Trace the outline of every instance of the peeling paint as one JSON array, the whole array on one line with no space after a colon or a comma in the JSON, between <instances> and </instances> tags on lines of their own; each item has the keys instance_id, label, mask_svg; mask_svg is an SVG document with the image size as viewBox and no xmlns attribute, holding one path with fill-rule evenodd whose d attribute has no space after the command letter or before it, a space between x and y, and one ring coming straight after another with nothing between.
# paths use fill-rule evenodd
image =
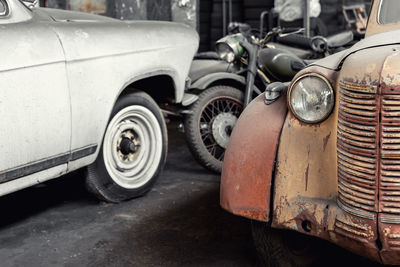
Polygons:
<instances>
[{"instance_id":1,"label":"peeling paint","mask_svg":"<svg viewBox=\"0 0 400 267\"><path fill-rule=\"evenodd\" d=\"M308 163L305 173L305 191L307 191L308 187L308 183L309 169L309 165Z\"/></svg>"},{"instance_id":2,"label":"peeling paint","mask_svg":"<svg viewBox=\"0 0 400 267\"><path fill-rule=\"evenodd\" d=\"M331 135L331 133L329 133L323 140L323 145L324 143L323 147L323 151L327 150L326 149L327 144Z\"/></svg>"}]
</instances>

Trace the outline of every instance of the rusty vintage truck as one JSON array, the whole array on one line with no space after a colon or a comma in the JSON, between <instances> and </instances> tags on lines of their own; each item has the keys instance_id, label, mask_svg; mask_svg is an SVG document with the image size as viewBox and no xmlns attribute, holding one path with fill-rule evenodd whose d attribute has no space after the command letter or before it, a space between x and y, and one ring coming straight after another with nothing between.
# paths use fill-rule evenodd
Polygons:
<instances>
[{"instance_id":1,"label":"rusty vintage truck","mask_svg":"<svg viewBox=\"0 0 400 267\"><path fill-rule=\"evenodd\" d=\"M223 208L234 214L252 219L252 227L256 245L266 264L273 266L306 265L312 262L304 243L300 248L293 245L299 236L308 235L324 239L365 257L377 262L394 265L400 264L400 8L398 0L373 0L366 32L366 38L349 49L321 60L298 73L290 84L273 84L267 87L265 94L256 98L242 114L233 131L223 164L220 201Z\"/></svg>"}]
</instances>

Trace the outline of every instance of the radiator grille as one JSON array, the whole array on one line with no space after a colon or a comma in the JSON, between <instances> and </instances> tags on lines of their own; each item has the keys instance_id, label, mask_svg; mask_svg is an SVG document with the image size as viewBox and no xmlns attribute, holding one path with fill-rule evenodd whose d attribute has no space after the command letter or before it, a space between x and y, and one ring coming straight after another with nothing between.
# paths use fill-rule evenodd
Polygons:
<instances>
[{"instance_id":1,"label":"radiator grille","mask_svg":"<svg viewBox=\"0 0 400 267\"><path fill-rule=\"evenodd\" d=\"M381 212L400 214L400 95L382 95L381 125L381 168L379 190L380 199L379 208Z\"/></svg>"},{"instance_id":2,"label":"radiator grille","mask_svg":"<svg viewBox=\"0 0 400 267\"><path fill-rule=\"evenodd\" d=\"M365 90L360 90L360 86L350 86L346 83L341 83L339 93L339 109L337 150L338 154L338 198L340 202L347 206L372 212L378 210L377 200L378 190L377 178L378 174L379 140L379 100L376 93Z\"/></svg>"}]
</instances>

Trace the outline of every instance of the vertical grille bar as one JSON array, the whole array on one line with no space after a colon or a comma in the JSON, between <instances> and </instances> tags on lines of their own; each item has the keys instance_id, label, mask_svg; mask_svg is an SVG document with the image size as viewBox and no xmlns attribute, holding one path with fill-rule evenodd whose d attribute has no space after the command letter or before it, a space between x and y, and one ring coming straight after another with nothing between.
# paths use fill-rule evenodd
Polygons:
<instances>
[{"instance_id":1,"label":"vertical grille bar","mask_svg":"<svg viewBox=\"0 0 400 267\"><path fill-rule=\"evenodd\" d=\"M380 164L381 172L379 181L380 195L379 211L382 212L396 214L400 214L400 95L382 95L381 126L381 157L382 159Z\"/></svg>"}]
</instances>

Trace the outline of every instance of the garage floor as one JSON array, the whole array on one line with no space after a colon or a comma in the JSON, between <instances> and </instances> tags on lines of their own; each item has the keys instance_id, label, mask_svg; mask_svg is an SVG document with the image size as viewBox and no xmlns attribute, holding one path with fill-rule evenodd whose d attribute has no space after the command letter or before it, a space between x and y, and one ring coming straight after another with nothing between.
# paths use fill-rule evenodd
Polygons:
<instances>
[{"instance_id":1,"label":"garage floor","mask_svg":"<svg viewBox=\"0 0 400 267\"><path fill-rule=\"evenodd\" d=\"M78 172L39 186L31 188L0 198L0 208L2 212L0 223L0 266L183 266L257 266L257 260L251 240L248 220L226 213L219 206L219 177L205 170L193 160L184 142L183 135L175 130L177 122L169 123L169 154L165 170L153 190L144 197L120 204L108 204L99 202L84 190L83 172ZM333 265L342 263L367 266L377 266L337 248L330 248L334 257L327 259Z\"/></svg>"}]
</instances>

